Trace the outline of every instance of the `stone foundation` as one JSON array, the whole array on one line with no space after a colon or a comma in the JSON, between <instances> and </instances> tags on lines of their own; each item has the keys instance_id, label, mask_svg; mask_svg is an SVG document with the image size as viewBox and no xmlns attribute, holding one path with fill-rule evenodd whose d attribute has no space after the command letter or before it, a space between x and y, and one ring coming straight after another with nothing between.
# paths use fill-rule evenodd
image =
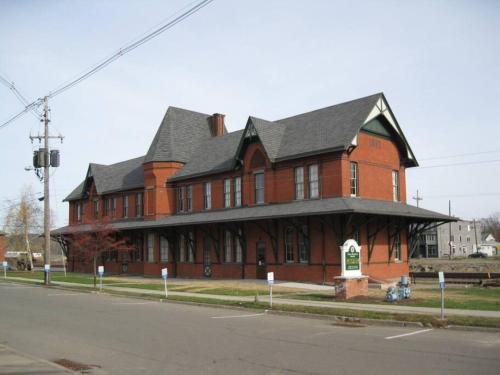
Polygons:
<instances>
[{"instance_id":1,"label":"stone foundation","mask_svg":"<svg viewBox=\"0 0 500 375\"><path fill-rule=\"evenodd\" d=\"M337 300L347 300L353 298L357 296L368 296L368 276L352 277L344 277L340 276L334 278L335 287Z\"/></svg>"}]
</instances>

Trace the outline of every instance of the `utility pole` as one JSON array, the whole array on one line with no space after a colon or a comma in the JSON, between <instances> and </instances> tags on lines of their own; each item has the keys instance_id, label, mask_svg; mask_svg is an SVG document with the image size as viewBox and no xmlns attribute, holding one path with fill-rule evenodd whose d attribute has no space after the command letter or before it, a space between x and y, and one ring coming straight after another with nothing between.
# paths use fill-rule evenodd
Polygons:
<instances>
[{"instance_id":1,"label":"utility pole","mask_svg":"<svg viewBox=\"0 0 500 375\"><path fill-rule=\"evenodd\" d=\"M423 200L423 198L421 197L419 197L419 190L417 189L416 197L412 197L412 199L416 200L417 209L419 206L419 201Z\"/></svg>"},{"instance_id":2,"label":"utility pole","mask_svg":"<svg viewBox=\"0 0 500 375\"><path fill-rule=\"evenodd\" d=\"M479 253L478 246L477 234L476 225L476 221L477 220L473 219L473 223L474 227L475 238L476 252Z\"/></svg>"},{"instance_id":3,"label":"utility pole","mask_svg":"<svg viewBox=\"0 0 500 375\"><path fill-rule=\"evenodd\" d=\"M452 236L451 231L452 231L451 214L451 200L449 200L449 215L450 219L449 226L449 257L451 260L452 254L452 239L451 241Z\"/></svg>"},{"instance_id":4,"label":"utility pole","mask_svg":"<svg viewBox=\"0 0 500 375\"><path fill-rule=\"evenodd\" d=\"M35 151L34 164L35 169L43 167L44 197L44 263L50 267L51 262L50 257L50 247L51 243L50 234L50 187L49 183L50 177L50 167L59 167L59 154L57 150L50 150L49 145L49 138L58 138L62 142L64 137L60 135L56 136L50 136L49 131L49 114L50 110L48 104L48 97L44 97L43 100L44 105L42 122L44 122L44 134L42 135L30 136L31 141L37 138L40 143L43 138L44 148L37 151ZM50 285L50 272L46 270L44 272L44 285ZM40 176L37 170L37 176Z\"/></svg>"}]
</instances>

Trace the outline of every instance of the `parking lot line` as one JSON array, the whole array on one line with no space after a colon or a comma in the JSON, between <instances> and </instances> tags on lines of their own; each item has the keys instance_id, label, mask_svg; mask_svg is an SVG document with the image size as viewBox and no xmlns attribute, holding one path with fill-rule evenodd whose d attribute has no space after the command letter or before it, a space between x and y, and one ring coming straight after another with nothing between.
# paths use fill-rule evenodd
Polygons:
<instances>
[{"instance_id":1,"label":"parking lot line","mask_svg":"<svg viewBox=\"0 0 500 375\"><path fill-rule=\"evenodd\" d=\"M210 317L213 319L219 319L236 318L243 318L261 316L266 314L264 313L259 313L257 314L252 314L240 315L224 316L220 316Z\"/></svg>"},{"instance_id":2,"label":"parking lot line","mask_svg":"<svg viewBox=\"0 0 500 375\"><path fill-rule=\"evenodd\" d=\"M152 301L150 302L115 302L111 304L114 305L139 305L152 304L156 304L159 302Z\"/></svg>"},{"instance_id":3,"label":"parking lot line","mask_svg":"<svg viewBox=\"0 0 500 375\"><path fill-rule=\"evenodd\" d=\"M385 337L386 340L389 340L402 337L419 334L423 333L434 330L432 329L423 329L425 330L421 330L412 332L399 335L398 335L393 336Z\"/></svg>"}]
</instances>

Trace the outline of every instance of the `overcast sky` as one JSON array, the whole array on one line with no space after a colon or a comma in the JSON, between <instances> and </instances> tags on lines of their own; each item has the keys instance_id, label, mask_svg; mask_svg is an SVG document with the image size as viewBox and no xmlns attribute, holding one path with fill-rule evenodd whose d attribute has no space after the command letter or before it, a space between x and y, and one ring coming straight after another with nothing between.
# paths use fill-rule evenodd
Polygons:
<instances>
[{"instance_id":1,"label":"overcast sky","mask_svg":"<svg viewBox=\"0 0 500 375\"><path fill-rule=\"evenodd\" d=\"M408 203L418 188L423 199L420 206L447 214L450 198L453 213L464 218L479 218L500 210L500 1L277 1L243 1L215 0L212 4L155 39L124 56L97 74L51 101L52 118L51 131L66 136L63 145L53 142L52 146L61 149L61 167L52 172L51 196L58 226L67 224L67 204L61 201L85 176L89 162L109 164L145 154L168 106L172 105L207 113L224 112L230 131L243 128L249 115L274 120L379 92L384 92L421 166L407 170ZM17 88L31 100L41 97L168 18L191 1L0 1L0 73L16 83ZM0 208L4 213L10 199L16 199L23 186L30 185L40 196L44 189L33 173L23 169L32 163L32 150L39 145L31 145L28 135L43 130L34 116L28 114L0 131L0 155L1 161ZM23 108L7 88L0 86L0 122ZM444 164L460 164L455 166L424 168ZM467 153L482 153L461 157L448 157Z\"/></svg>"}]
</instances>

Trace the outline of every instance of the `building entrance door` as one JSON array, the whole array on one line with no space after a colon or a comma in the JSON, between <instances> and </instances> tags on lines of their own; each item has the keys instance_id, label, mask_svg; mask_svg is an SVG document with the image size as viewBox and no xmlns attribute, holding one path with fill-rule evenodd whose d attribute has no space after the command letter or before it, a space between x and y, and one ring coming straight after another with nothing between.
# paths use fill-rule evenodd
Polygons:
<instances>
[{"instance_id":1,"label":"building entrance door","mask_svg":"<svg viewBox=\"0 0 500 375\"><path fill-rule=\"evenodd\" d=\"M257 279L267 279L266 264L266 249L265 242L259 240L256 244L256 275Z\"/></svg>"},{"instance_id":2,"label":"building entrance door","mask_svg":"<svg viewBox=\"0 0 500 375\"><path fill-rule=\"evenodd\" d=\"M207 277L211 277L212 272L211 265L211 241L209 237L205 237L203 243L203 268L204 276Z\"/></svg>"}]
</instances>

